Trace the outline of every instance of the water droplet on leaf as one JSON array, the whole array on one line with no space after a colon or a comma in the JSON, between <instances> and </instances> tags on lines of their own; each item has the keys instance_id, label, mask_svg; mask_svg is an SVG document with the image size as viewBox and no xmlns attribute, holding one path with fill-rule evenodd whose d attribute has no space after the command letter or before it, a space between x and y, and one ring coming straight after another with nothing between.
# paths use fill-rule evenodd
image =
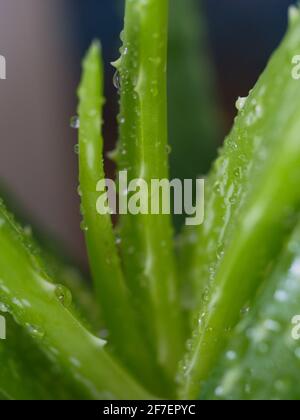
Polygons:
<instances>
[{"instance_id":1,"label":"water droplet on leaf","mask_svg":"<svg viewBox=\"0 0 300 420\"><path fill-rule=\"evenodd\" d=\"M75 129L79 129L80 127L80 120L78 116L73 116L70 121L70 124L71 128Z\"/></svg>"},{"instance_id":2,"label":"water droplet on leaf","mask_svg":"<svg viewBox=\"0 0 300 420\"><path fill-rule=\"evenodd\" d=\"M125 124L126 120L125 117L124 117L121 115L119 115L117 119L118 123L121 125Z\"/></svg>"},{"instance_id":3,"label":"water droplet on leaf","mask_svg":"<svg viewBox=\"0 0 300 420\"><path fill-rule=\"evenodd\" d=\"M26 329L30 335L34 338L39 339L43 339L45 335L45 331L40 327L32 324L27 323L25 326Z\"/></svg>"},{"instance_id":4,"label":"water droplet on leaf","mask_svg":"<svg viewBox=\"0 0 300 420\"><path fill-rule=\"evenodd\" d=\"M236 352L232 351L228 351L226 354L226 356L227 360L232 361L234 361L237 357L237 356Z\"/></svg>"},{"instance_id":5,"label":"water droplet on leaf","mask_svg":"<svg viewBox=\"0 0 300 420\"><path fill-rule=\"evenodd\" d=\"M82 197L82 190L80 184L77 189L77 192L80 197Z\"/></svg>"},{"instance_id":6,"label":"water droplet on leaf","mask_svg":"<svg viewBox=\"0 0 300 420\"><path fill-rule=\"evenodd\" d=\"M89 229L85 222L86 221L82 221L80 225L80 229L84 232L88 232Z\"/></svg>"},{"instance_id":7,"label":"water droplet on leaf","mask_svg":"<svg viewBox=\"0 0 300 420\"><path fill-rule=\"evenodd\" d=\"M0 302L0 312L5 313L6 313L10 312L10 308L7 304Z\"/></svg>"},{"instance_id":8,"label":"water droplet on leaf","mask_svg":"<svg viewBox=\"0 0 300 420\"><path fill-rule=\"evenodd\" d=\"M120 90L121 86L121 81L120 74L119 70L117 70L114 75L113 78L113 83L114 87L118 90Z\"/></svg>"},{"instance_id":9,"label":"water droplet on leaf","mask_svg":"<svg viewBox=\"0 0 300 420\"><path fill-rule=\"evenodd\" d=\"M172 152L172 147L169 145L167 145L166 148L167 153L169 156Z\"/></svg>"},{"instance_id":10,"label":"water droplet on leaf","mask_svg":"<svg viewBox=\"0 0 300 420\"><path fill-rule=\"evenodd\" d=\"M238 111L241 111L244 107L247 100L247 97L239 97L236 102L236 104L235 104Z\"/></svg>"},{"instance_id":11,"label":"water droplet on leaf","mask_svg":"<svg viewBox=\"0 0 300 420\"><path fill-rule=\"evenodd\" d=\"M55 294L60 303L61 303L67 308L71 306L72 302L72 295L69 289L62 285L57 285L55 290Z\"/></svg>"}]
</instances>

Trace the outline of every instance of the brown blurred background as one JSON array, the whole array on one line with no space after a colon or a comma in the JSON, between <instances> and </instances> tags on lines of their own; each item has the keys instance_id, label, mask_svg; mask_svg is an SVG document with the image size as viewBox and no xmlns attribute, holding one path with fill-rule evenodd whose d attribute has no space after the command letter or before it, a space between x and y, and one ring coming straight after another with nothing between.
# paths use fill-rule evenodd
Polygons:
<instances>
[{"instance_id":1,"label":"brown blurred background","mask_svg":"<svg viewBox=\"0 0 300 420\"><path fill-rule=\"evenodd\" d=\"M74 55L65 31L63 1L59 0L44 1L36 0L0 0L0 48L7 61L7 80L0 83L0 128L1 138L0 161L0 179L7 184L20 201L27 213L34 216L37 222L59 236L72 249L72 253L80 255L82 250L81 237L78 233L79 218L77 207L75 166L76 160L73 151L75 140L69 126L70 115L74 112L74 97L75 79L72 74L72 69L75 65Z\"/></svg>"}]
</instances>

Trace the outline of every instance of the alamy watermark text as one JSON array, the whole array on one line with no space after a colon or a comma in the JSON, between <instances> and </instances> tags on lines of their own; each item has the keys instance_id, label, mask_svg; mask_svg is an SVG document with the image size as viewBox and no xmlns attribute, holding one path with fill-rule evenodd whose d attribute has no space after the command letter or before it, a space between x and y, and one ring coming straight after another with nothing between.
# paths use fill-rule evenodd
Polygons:
<instances>
[{"instance_id":1,"label":"alamy watermark text","mask_svg":"<svg viewBox=\"0 0 300 420\"><path fill-rule=\"evenodd\" d=\"M204 179L198 179L194 182L190 179L181 180L175 179L171 181L167 179L153 179L149 182L140 178L132 180L128 183L128 175L127 171L120 171L117 182L110 179L104 179L99 181L96 188L100 194L96 204L97 213L102 215L109 214L115 214L124 215L128 214L135 215L141 214L145 215L149 214L153 215L166 214L186 215L185 225L201 225L204 221L204 201L205 183Z\"/></svg>"}]
</instances>

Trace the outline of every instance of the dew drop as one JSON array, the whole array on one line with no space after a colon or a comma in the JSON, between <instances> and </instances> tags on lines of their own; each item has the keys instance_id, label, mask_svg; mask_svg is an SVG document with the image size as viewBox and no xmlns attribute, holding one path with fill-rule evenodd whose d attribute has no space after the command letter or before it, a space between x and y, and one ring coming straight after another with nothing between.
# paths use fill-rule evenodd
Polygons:
<instances>
[{"instance_id":1,"label":"dew drop","mask_svg":"<svg viewBox=\"0 0 300 420\"><path fill-rule=\"evenodd\" d=\"M288 301L288 295L286 291L282 290L277 290L274 296L276 301L277 300L279 302L284 302Z\"/></svg>"},{"instance_id":2,"label":"dew drop","mask_svg":"<svg viewBox=\"0 0 300 420\"><path fill-rule=\"evenodd\" d=\"M24 229L24 233L27 237L31 237L32 235L32 230L31 226L27 225L29 226L25 226Z\"/></svg>"},{"instance_id":3,"label":"dew drop","mask_svg":"<svg viewBox=\"0 0 300 420\"><path fill-rule=\"evenodd\" d=\"M166 151L169 156L172 152L172 147L169 145L166 146Z\"/></svg>"},{"instance_id":4,"label":"dew drop","mask_svg":"<svg viewBox=\"0 0 300 420\"><path fill-rule=\"evenodd\" d=\"M300 275L300 259L298 259L294 261L290 269L290 273L295 276L296 276Z\"/></svg>"},{"instance_id":5,"label":"dew drop","mask_svg":"<svg viewBox=\"0 0 300 420\"><path fill-rule=\"evenodd\" d=\"M185 376L186 376L187 370L187 365L186 360L184 360L180 362L179 369L182 375Z\"/></svg>"},{"instance_id":6,"label":"dew drop","mask_svg":"<svg viewBox=\"0 0 300 420\"><path fill-rule=\"evenodd\" d=\"M214 192L218 194L222 191L221 190L220 182L217 181L217 183L216 181L213 187Z\"/></svg>"},{"instance_id":7,"label":"dew drop","mask_svg":"<svg viewBox=\"0 0 300 420\"><path fill-rule=\"evenodd\" d=\"M80 229L84 232L88 232L89 229L84 220L83 220L80 225Z\"/></svg>"},{"instance_id":8,"label":"dew drop","mask_svg":"<svg viewBox=\"0 0 300 420\"><path fill-rule=\"evenodd\" d=\"M117 119L118 123L121 125L125 124L126 120L124 116L120 115L119 115Z\"/></svg>"},{"instance_id":9,"label":"dew drop","mask_svg":"<svg viewBox=\"0 0 300 420\"><path fill-rule=\"evenodd\" d=\"M204 313L202 313L200 317L198 319L198 326L201 327L203 325L206 315L205 311Z\"/></svg>"},{"instance_id":10,"label":"dew drop","mask_svg":"<svg viewBox=\"0 0 300 420\"><path fill-rule=\"evenodd\" d=\"M113 78L113 84L116 89L120 90L121 86L120 74L119 70L117 70L114 75Z\"/></svg>"},{"instance_id":11,"label":"dew drop","mask_svg":"<svg viewBox=\"0 0 300 420\"><path fill-rule=\"evenodd\" d=\"M223 245L219 245L217 249L217 257L220 261L223 258L224 254L224 249Z\"/></svg>"},{"instance_id":12,"label":"dew drop","mask_svg":"<svg viewBox=\"0 0 300 420\"><path fill-rule=\"evenodd\" d=\"M281 328L279 323L271 319L267 319L264 324L267 330L274 332L279 332Z\"/></svg>"},{"instance_id":13,"label":"dew drop","mask_svg":"<svg viewBox=\"0 0 300 420\"><path fill-rule=\"evenodd\" d=\"M116 163L118 161L119 155L119 151L117 147L116 149L115 149L111 151L107 152L107 158Z\"/></svg>"},{"instance_id":14,"label":"dew drop","mask_svg":"<svg viewBox=\"0 0 300 420\"><path fill-rule=\"evenodd\" d=\"M209 300L209 290L210 289L206 288L203 293L202 296L202 298L204 302L208 302Z\"/></svg>"},{"instance_id":15,"label":"dew drop","mask_svg":"<svg viewBox=\"0 0 300 420\"><path fill-rule=\"evenodd\" d=\"M193 340L189 339L186 343L186 348L189 352L192 348L193 346Z\"/></svg>"},{"instance_id":16,"label":"dew drop","mask_svg":"<svg viewBox=\"0 0 300 420\"><path fill-rule=\"evenodd\" d=\"M67 308L71 306L72 302L72 295L69 289L62 285L57 285L55 289L55 295L59 301L61 303Z\"/></svg>"},{"instance_id":17,"label":"dew drop","mask_svg":"<svg viewBox=\"0 0 300 420\"><path fill-rule=\"evenodd\" d=\"M71 128L75 129L79 129L80 127L80 120L78 116L73 116L72 118L71 116L70 124Z\"/></svg>"},{"instance_id":18,"label":"dew drop","mask_svg":"<svg viewBox=\"0 0 300 420\"><path fill-rule=\"evenodd\" d=\"M80 184L77 189L77 194L78 192L79 197L82 197L82 192Z\"/></svg>"},{"instance_id":19,"label":"dew drop","mask_svg":"<svg viewBox=\"0 0 300 420\"><path fill-rule=\"evenodd\" d=\"M104 329L101 330L99 334L100 339L105 340L109 337L109 330L108 330L104 328Z\"/></svg>"},{"instance_id":20,"label":"dew drop","mask_svg":"<svg viewBox=\"0 0 300 420\"><path fill-rule=\"evenodd\" d=\"M222 397L224 395L224 391L223 387L220 386L216 388L215 391L215 395L218 397Z\"/></svg>"},{"instance_id":21,"label":"dew drop","mask_svg":"<svg viewBox=\"0 0 300 420\"><path fill-rule=\"evenodd\" d=\"M156 85L153 85L150 90L150 94L151 93L153 97L157 97L159 93L159 91Z\"/></svg>"},{"instance_id":22,"label":"dew drop","mask_svg":"<svg viewBox=\"0 0 300 420\"><path fill-rule=\"evenodd\" d=\"M43 339L45 335L45 331L40 327L32 324L27 323L25 326L25 327L28 332L33 338L42 339Z\"/></svg>"},{"instance_id":23,"label":"dew drop","mask_svg":"<svg viewBox=\"0 0 300 420\"><path fill-rule=\"evenodd\" d=\"M242 316L247 315L250 311L250 307L248 306L246 306L242 308L240 312L240 313Z\"/></svg>"},{"instance_id":24,"label":"dew drop","mask_svg":"<svg viewBox=\"0 0 300 420\"><path fill-rule=\"evenodd\" d=\"M244 107L247 100L247 97L239 97L237 100L235 105L238 111L241 111Z\"/></svg>"},{"instance_id":25,"label":"dew drop","mask_svg":"<svg viewBox=\"0 0 300 420\"><path fill-rule=\"evenodd\" d=\"M231 198L230 196L229 203L233 205L236 203L236 197L233 195Z\"/></svg>"},{"instance_id":26,"label":"dew drop","mask_svg":"<svg viewBox=\"0 0 300 420\"><path fill-rule=\"evenodd\" d=\"M241 168L236 168L234 171L234 176L239 179L241 178Z\"/></svg>"},{"instance_id":27,"label":"dew drop","mask_svg":"<svg viewBox=\"0 0 300 420\"><path fill-rule=\"evenodd\" d=\"M5 313L6 313L10 312L10 308L7 304L0 302L0 312Z\"/></svg>"},{"instance_id":28,"label":"dew drop","mask_svg":"<svg viewBox=\"0 0 300 420\"><path fill-rule=\"evenodd\" d=\"M80 212L83 217L85 214L85 209L82 203L80 205Z\"/></svg>"},{"instance_id":29,"label":"dew drop","mask_svg":"<svg viewBox=\"0 0 300 420\"><path fill-rule=\"evenodd\" d=\"M228 351L226 354L226 356L227 360L232 361L234 361L237 357L237 356L236 352L232 351Z\"/></svg>"}]
</instances>

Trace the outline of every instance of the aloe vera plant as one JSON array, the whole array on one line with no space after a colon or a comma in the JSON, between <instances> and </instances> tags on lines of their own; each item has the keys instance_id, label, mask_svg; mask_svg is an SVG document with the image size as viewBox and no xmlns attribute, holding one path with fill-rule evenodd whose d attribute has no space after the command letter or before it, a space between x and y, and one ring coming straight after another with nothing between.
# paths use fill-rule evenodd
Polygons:
<instances>
[{"instance_id":1,"label":"aloe vera plant","mask_svg":"<svg viewBox=\"0 0 300 420\"><path fill-rule=\"evenodd\" d=\"M237 104L240 111L232 131L208 181L211 194L207 201L207 219L199 231L199 240L195 246L192 267L195 284L195 289L201 309L199 315L197 331L194 335L191 351L184 364L183 395L197 394L200 382L206 380L212 364L244 307L248 305L264 275L270 270L297 218L299 209L299 199L296 186L299 173L299 143L298 139L299 119L295 101L299 94L299 87L291 75L291 63L299 44L299 23L297 15L291 22L289 31L281 46L272 58L266 70L247 99L240 99Z\"/></svg>"},{"instance_id":2,"label":"aloe vera plant","mask_svg":"<svg viewBox=\"0 0 300 420\"><path fill-rule=\"evenodd\" d=\"M119 119L120 123L120 140L117 152L118 169L127 171L129 180L141 178L150 183L152 179L168 179L168 160L166 90L166 72L168 9L168 0L157 1L139 2L130 1L126 3L125 22L125 29L123 33L123 45L121 49L121 59L115 63L120 78L121 108ZM172 232L170 217L166 215L143 215L121 215L119 227L121 242L121 249L128 286L134 296L137 309L141 316L143 329L148 332L147 337L149 344L153 349L157 362L170 378L172 377L182 353L182 331L177 289L175 262L173 253Z\"/></svg>"},{"instance_id":3,"label":"aloe vera plant","mask_svg":"<svg viewBox=\"0 0 300 420\"><path fill-rule=\"evenodd\" d=\"M82 227L85 236L94 286L94 294L80 274L46 245L33 238L31 231L20 226L0 201L0 311L7 318L7 340L0 341L0 399L161 399L165 398L204 399L300 399L298 376L300 353L297 337L292 335L293 321L300 309L299 301L300 198L298 187L300 176L299 109L300 85L291 75L292 63L300 45L300 18L298 9L290 8L288 33L248 98L240 98L236 104L239 112L234 125L206 182L206 216L203 226L186 228L175 238L170 215L122 212L115 227L110 215L97 212L100 184L104 182L102 120L103 104L103 72L100 43L94 41L84 60L82 80L78 91L79 159L79 193L81 197ZM117 163L118 173L127 172L128 180L141 179L147 181L168 178L167 84L168 0L127 0L120 58L113 64L116 68L115 84L120 92L119 139L116 151L110 155ZM181 2L173 2L171 39L187 37L187 28L174 24L181 13ZM214 137L213 132L195 115L195 131ZM100 338L99 328L108 329L107 342ZM199 137L204 149L213 151L214 147ZM128 199L132 194L123 186L120 194ZM210 156L199 159L199 172ZM170 118L176 118L176 107L171 107ZM108 207L108 192L101 197ZM191 48L190 54L197 54L197 47ZM189 0L190 9L197 3Z\"/></svg>"}]
</instances>

